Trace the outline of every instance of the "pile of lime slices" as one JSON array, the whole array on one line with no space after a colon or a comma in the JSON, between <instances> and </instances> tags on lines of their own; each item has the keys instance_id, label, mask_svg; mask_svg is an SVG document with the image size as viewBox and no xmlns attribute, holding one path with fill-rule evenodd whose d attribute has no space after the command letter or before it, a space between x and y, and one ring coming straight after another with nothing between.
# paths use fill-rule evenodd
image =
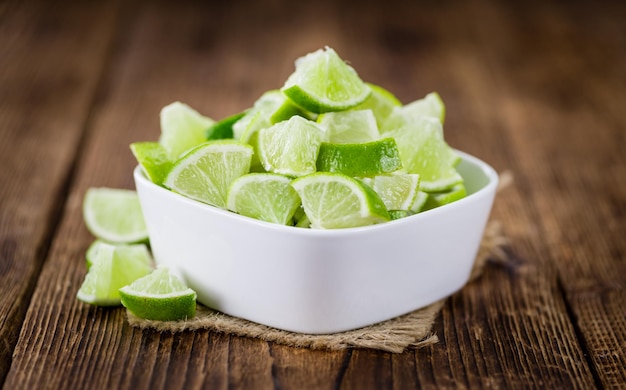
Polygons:
<instances>
[{"instance_id":1,"label":"pile of lime slices","mask_svg":"<svg viewBox=\"0 0 626 390\"><path fill-rule=\"evenodd\" d=\"M161 110L161 135L158 142L136 142L130 146L146 177L155 184L200 202L263 221L302 228L331 229L366 226L406 217L453 202L466 196L463 180L455 168L460 159L444 140L443 127L446 108L436 92L405 105L384 88L362 81L354 69L341 59L333 49L327 47L296 59L294 72L280 89L266 92L247 110L215 122L185 104L176 101ZM147 246L148 234L135 191L91 187L85 195L83 212L86 225L96 239L87 252L88 273L76 297L83 301L97 306L122 305L139 317L156 320L179 320L194 317L196 293L165 268L155 268Z\"/></svg>"},{"instance_id":2,"label":"pile of lime slices","mask_svg":"<svg viewBox=\"0 0 626 390\"><path fill-rule=\"evenodd\" d=\"M452 202L466 196L463 180L455 168L460 159L444 140L443 127L445 108L440 96L434 92L404 106L385 88L362 81L357 72L328 47L308 54L296 60L294 73L290 75L281 89L265 92L249 109L218 121L207 118L183 103L176 102L165 107L161 113L161 136L158 142L132 143L131 148L148 179L161 186L195 200L259 220L291 226L330 229L365 226L408 216Z\"/></svg>"}]
</instances>

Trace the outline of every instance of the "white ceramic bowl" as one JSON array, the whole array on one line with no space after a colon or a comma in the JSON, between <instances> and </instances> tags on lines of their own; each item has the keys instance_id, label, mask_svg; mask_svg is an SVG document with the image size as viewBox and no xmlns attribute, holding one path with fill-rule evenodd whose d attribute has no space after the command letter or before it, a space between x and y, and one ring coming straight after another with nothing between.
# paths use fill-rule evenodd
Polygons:
<instances>
[{"instance_id":1,"label":"white ceramic bowl","mask_svg":"<svg viewBox=\"0 0 626 390\"><path fill-rule=\"evenodd\" d=\"M134 179L147 225L155 261L168 266L196 291L200 303L225 313L277 328L297 332L316 334L330 333L354 329L389 319L428 305L457 291L467 282L493 202L498 178L496 172L485 163L460 151L462 158L458 168L465 181L469 196L451 204L398 220L372 226L333 230L302 229L263 222L203 204L167 190L150 182L138 166L134 172Z\"/></svg>"}]
</instances>

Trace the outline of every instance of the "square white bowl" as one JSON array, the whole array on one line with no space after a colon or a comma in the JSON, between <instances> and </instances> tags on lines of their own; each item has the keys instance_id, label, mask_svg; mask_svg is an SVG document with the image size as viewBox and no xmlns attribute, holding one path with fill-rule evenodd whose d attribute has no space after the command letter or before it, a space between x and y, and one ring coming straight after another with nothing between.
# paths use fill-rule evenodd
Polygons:
<instances>
[{"instance_id":1,"label":"square white bowl","mask_svg":"<svg viewBox=\"0 0 626 390\"><path fill-rule=\"evenodd\" d=\"M462 159L457 168L464 178L468 196L456 202L408 217L372 226L331 230L306 229L263 222L192 200L150 182L138 166L134 172L135 183L148 229L152 251L157 264L166 265L197 292L199 302L218 311L284 330L313 334L332 333L354 329L384 321L426 306L459 290L468 280L494 199L498 176L490 166L476 158L458 151Z\"/></svg>"}]
</instances>

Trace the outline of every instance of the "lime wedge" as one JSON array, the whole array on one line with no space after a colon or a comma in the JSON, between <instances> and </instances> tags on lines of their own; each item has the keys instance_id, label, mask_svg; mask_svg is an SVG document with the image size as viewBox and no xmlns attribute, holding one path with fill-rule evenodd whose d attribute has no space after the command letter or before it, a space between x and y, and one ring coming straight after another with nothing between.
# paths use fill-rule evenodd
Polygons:
<instances>
[{"instance_id":1,"label":"lime wedge","mask_svg":"<svg viewBox=\"0 0 626 390\"><path fill-rule=\"evenodd\" d=\"M372 178L366 178L362 180L373 189L381 198L388 210L410 210L415 200L418 191L419 183L419 175L415 174L398 173L387 175L379 175Z\"/></svg>"},{"instance_id":2,"label":"lime wedge","mask_svg":"<svg viewBox=\"0 0 626 390\"><path fill-rule=\"evenodd\" d=\"M288 119L296 115L306 117L304 110L297 106L292 102L279 90L272 90L263 94L254 104L253 108L250 109L243 118L234 125L233 129L234 133L234 137L242 142L253 146L255 152L253 155L251 165L251 171L256 172L264 172L264 169L259 159L258 144L258 132L262 129L270 127L274 124Z\"/></svg>"},{"instance_id":3,"label":"lime wedge","mask_svg":"<svg viewBox=\"0 0 626 390\"><path fill-rule=\"evenodd\" d=\"M233 137L243 142L247 142L251 135L263 128L268 127L274 124L288 119L295 115L308 117L307 113L301 108L297 106L284 94L279 90L270 90L262 95L238 122L233 125Z\"/></svg>"},{"instance_id":4,"label":"lime wedge","mask_svg":"<svg viewBox=\"0 0 626 390\"><path fill-rule=\"evenodd\" d=\"M291 176L301 176L315 172L316 168L316 162L320 145L325 138L325 133L316 123L299 116L293 116L289 120L281 122L260 131L258 137L258 151L260 160L266 171Z\"/></svg>"},{"instance_id":5,"label":"lime wedge","mask_svg":"<svg viewBox=\"0 0 626 390\"><path fill-rule=\"evenodd\" d=\"M461 183L463 179L453 166L454 152L443 139L443 129L439 120L425 116L412 116L395 109L388 123L393 123L393 129L385 132L385 136L392 137L396 140L399 149L403 167L408 173L415 173L420 175L421 189L428 192L446 190L457 184Z\"/></svg>"},{"instance_id":6,"label":"lime wedge","mask_svg":"<svg viewBox=\"0 0 626 390\"><path fill-rule=\"evenodd\" d=\"M291 180L287 177L282 175L270 173L252 173L240 177L234 181L230 188L228 199L228 209L242 215L261 220L285 225L291 222L296 211L300 205L300 200L298 195L290 184Z\"/></svg>"},{"instance_id":7,"label":"lime wedge","mask_svg":"<svg viewBox=\"0 0 626 390\"><path fill-rule=\"evenodd\" d=\"M122 287L119 291L121 302L130 312L138 317L151 320L170 321L185 320L194 317L196 306L196 293L175 276L171 274L167 268L159 267L151 273L134 281L132 284Z\"/></svg>"},{"instance_id":8,"label":"lime wedge","mask_svg":"<svg viewBox=\"0 0 626 390\"><path fill-rule=\"evenodd\" d=\"M424 211L445 205L453 202L460 199L464 198L467 194L465 186L461 183L454 186L450 189L446 191L438 192L433 192L428 194L428 198L423 207Z\"/></svg>"},{"instance_id":9,"label":"lime wedge","mask_svg":"<svg viewBox=\"0 0 626 390\"><path fill-rule=\"evenodd\" d=\"M148 247L144 244L110 244L98 239L96 239L87 250L86 255L86 263L88 270L97 260L100 249L109 245L114 245L117 254L123 258L132 258L143 262L148 266L152 266L152 259Z\"/></svg>"},{"instance_id":10,"label":"lime wedge","mask_svg":"<svg viewBox=\"0 0 626 390\"><path fill-rule=\"evenodd\" d=\"M266 92L265 96L269 95L268 98L274 100L274 104L265 109L261 109L262 112L266 112L269 116L269 121L271 125L288 119L295 115L301 116L308 119L312 114L307 112L302 108L298 106L283 93L279 90Z\"/></svg>"},{"instance_id":11,"label":"lime wedge","mask_svg":"<svg viewBox=\"0 0 626 390\"><path fill-rule=\"evenodd\" d=\"M137 160L146 176L155 184L161 185L165 177L171 168L172 166L172 162L169 158L165 149L161 144L154 142L137 142L130 145L130 149Z\"/></svg>"},{"instance_id":12,"label":"lime wedge","mask_svg":"<svg viewBox=\"0 0 626 390\"><path fill-rule=\"evenodd\" d=\"M161 134L159 142L165 149L170 160L174 161L179 158L182 154L191 148L206 141L206 130L215 123L212 119L203 116L184 103L179 102L175 102L161 109L160 120L161 118Z\"/></svg>"},{"instance_id":13,"label":"lime wedge","mask_svg":"<svg viewBox=\"0 0 626 390\"><path fill-rule=\"evenodd\" d=\"M390 210L389 212L390 218L391 220L395 220L407 217L411 215L412 215L410 211L404 210Z\"/></svg>"},{"instance_id":14,"label":"lime wedge","mask_svg":"<svg viewBox=\"0 0 626 390\"><path fill-rule=\"evenodd\" d=\"M328 143L360 143L372 141L380 138L377 123L372 110L367 109L365 110L331 112L320 115L317 120L318 124L326 130Z\"/></svg>"},{"instance_id":15,"label":"lime wedge","mask_svg":"<svg viewBox=\"0 0 626 390\"><path fill-rule=\"evenodd\" d=\"M269 122L262 112L256 110L251 118L244 117L247 122L247 126L243 134L240 138L240 142L247 144L253 147L254 154L252 155L250 171L254 172L265 172L262 164L259 158L258 145L258 135L260 130L271 126Z\"/></svg>"},{"instance_id":16,"label":"lime wedge","mask_svg":"<svg viewBox=\"0 0 626 390\"><path fill-rule=\"evenodd\" d=\"M365 83L371 88L371 93L365 101L352 109L359 110L370 109L375 116L378 127L381 127L384 122L391 113L394 107L402 106L402 103L389 91L379 86L369 83Z\"/></svg>"},{"instance_id":17,"label":"lime wedge","mask_svg":"<svg viewBox=\"0 0 626 390\"><path fill-rule=\"evenodd\" d=\"M214 140L200 145L190 151L176 162L164 181L164 185L169 189L193 199L222 208L226 208L228 190L232 182L237 178L249 172L251 157L253 152L252 147L233 140Z\"/></svg>"},{"instance_id":18,"label":"lime wedge","mask_svg":"<svg viewBox=\"0 0 626 390\"><path fill-rule=\"evenodd\" d=\"M444 103L440 96L437 92L431 92L421 99L415 101L404 106L403 110L413 116L420 115L428 116L437 119L443 124L445 120L445 114L446 112Z\"/></svg>"},{"instance_id":19,"label":"lime wedge","mask_svg":"<svg viewBox=\"0 0 626 390\"><path fill-rule=\"evenodd\" d=\"M96 257L96 253L98 252L100 245L100 244L107 243L99 239L94 240L87 250L85 256L87 269L90 269Z\"/></svg>"},{"instance_id":20,"label":"lime wedge","mask_svg":"<svg viewBox=\"0 0 626 390\"><path fill-rule=\"evenodd\" d=\"M294 226L302 228L309 228L310 226L310 221L306 215L306 214L304 210L301 203L300 205L296 211L293 218L295 223Z\"/></svg>"},{"instance_id":21,"label":"lime wedge","mask_svg":"<svg viewBox=\"0 0 626 390\"><path fill-rule=\"evenodd\" d=\"M396 141L392 138L387 138L370 142L357 144L342 144L322 143L319 150L319 154L317 158L317 171L324 172L338 172L355 177L367 177L395 171L402 167L401 156Z\"/></svg>"},{"instance_id":22,"label":"lime wedge","mask_svg":"<svg viewBox=\"0 0 626 390\"><path fill-rule=\"evenodd\" d=\"M424 208L427 201L428 201L429 195L429 194L423 191L419 190L417 193L416 197L413 204L411 206L410 211L413 213L417 213L422 212Z\"/></svg>"},{"instance_id":23,"label":"lime wedge","mask_svg":"<svg viewBox=\"0 0 626 390\"><path fill-rule=\"evenodd\" d=\"M96 237L111 243L133 243L148 240L148 234L138 197L135 191L129 190L106 188L90 188L86 192L83 202L83 217L88 230Z\"/></svg>"},{"instance_id":24,"label":"lime wedge","mask_svg":"<svg viewBox=\"0 0 626 390\"><path fill-rule=\"evenodd\" d=\"M297 59L295 63L296 70L287 80L282 89L285 94L298 105L310 111L317 113L332 111L339 111L351 108L363 102L370 95L370 89L359 77L355 70L344 62L333 49L328 47L308 54Z\"/></svg>"},{"instance_id":25,"label":"lime wedge","mask_svg":"<svg viewBox=\"0 0 626 390\"><path fill-rule=\"evenodd\" d=\"M120 296L118 290L122 287L151 272L151 258L146 247L137 246L130 249L126 248L122 249L113 245L105 243L100 243L91 250L91 260L92 264L77 294L78 299L87 303L100 306L114 306L120 304Z\"/></svg>"},{"instance_id":26,"label":"lime wedge","mask_svg":"<svg viewBox=\"0 0 626 390\"><path fill-rule=\"evenodd\" d=\"M246 115L245 111L227 117L216 122L206 129L206 140L212 140L229 138L233 138L233 125Z\"/></svg>"},{"instance_id":27,"label":"lime wedge","mask_svg":"<svg viewBox=\"0 0 626 390\"><path fill-rule=\"evenodd\" d=\"M306 214L311 223L311 228L331 229L363 226L388 221L390 217L384 204L378 195L370 188L357 180L343 174L319 172L293 180L292 185L300 196Z\"/></svg>"}]
</instances>

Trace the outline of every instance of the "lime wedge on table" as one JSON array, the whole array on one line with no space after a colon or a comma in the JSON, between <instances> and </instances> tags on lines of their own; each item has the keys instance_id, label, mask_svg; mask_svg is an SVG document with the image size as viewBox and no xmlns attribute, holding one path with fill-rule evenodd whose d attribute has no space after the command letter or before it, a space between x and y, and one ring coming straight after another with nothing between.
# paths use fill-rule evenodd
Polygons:
<instances>
[{"instance_id":1,"label":"lime wedge on table","mask_svg":"<svg viewBox=\"0 0 626 390\"><path fill-rule=\"evenodd\" d=\"M387 175L379 175L372 178L367 178L363 179L365 183L371 187L381 198L388 210L409 210L415 200L418 191L419 183L419 175L413 174L398 173Z\"/></svg>"},{"instance_id":2,"label":"lime wedge on table","mask_svg":"<svg viewBox=\"0 0 626 390\"><path fill-rule=\"evenodd\" d=\"M402 103L389 91L377 85L366 83L371 88L371 93L365 101L353 108L353 110L359 110L370 109L373 113L379 127L383 124L386 119L391 113L394 107L402 106Z\"/></svg>"},{"instance_id":3,"label":"lime wedge on table","mask_svg":"<svg viewBox=\"0 0 626 390\"><path fill-rule=\"evenodd\" d=\"M352 144L342 144L322 143L320 147L319 154L317 158L317 171L330 172L338 172L343 173L349 176L358 177L374 176L379 174L392 172L402 167L401 156L396 141L392 138L387 138L366 143Z\"/></svg>"},{"instance_id":4,"label":"lime wedge on table","mask_svg":"<svg viewBox=\"0 0 626 390\"><path fill-rule=\"evenodd\" d=\"M251 146L232 140L217 140L204 143L194 148L176 162L163 183L167 188L193 199L222 208L226 208L228 192L231 183L237 178L249 172L251 159L253 151Z\"/></svg>"},{"instance_id":5,"label":"lime wedge on table","mask_svg":"<svg viewBox=\"0 0 626 390\"><path fill-rule=\"evenodd\" d=\"M419 174L421 182L420 186L423 191L429 192L446 190L457 184L461 183L463 179L453 166L456 159L456 153L448 146L443 137L443 129L439 120L425 116L417 116L413 117L395 109L389 122L394 124L385 132L383 136L392 137L396 140L399 149L403 167L407 172Z\"/></svg>"},{"instance_id":6,"label":"lime wedge on table","mask_svg":"<svg viewBox=\"0 0 626 390\"><path fill-rule=\"evenodd\" d=\"M159 185L162 183L172 166L172 162L169 158L165 149L161 144L154 142L137 142L130 145L131 150L147 177L154 183Z\"/></svg>"},{"instance_id":7,"label":"lime wedge on table","mask_svg":"<svg viewBox=\"0 0 626 390\"><path fill-rule=\"evenodd\" d=\"M328 143L359 143L373 141L380 137L377 122L371 109L363 110L332 112L322 114L318 117L317 121L320 126L326 130Z\"/></svg>"},{"instance_id":8,"label":"lime wedge on table","mask_svg":"<svg viewBox=\"0 0 626 390\"><path fill-rule=\"evenodd\" d=\"M299 116L293 116L289 120L281 122L260 131L258 137L258 150L260 159L266 171L292 176L302 176L316 171L316 162L320 145L325 138L325 133L316 123Z\"/></svg>"},{"instance_id":9,"label":"lime wedge on table","mask_svg":"<svg viewBox=\"0 0 626 390\"><path fill-rule=\"evenodd\" d=\"M167 268L159 267L151 273L120 289L121 303L132 313L138 317L151 320L168 321L185 320L194 316L196 307L196 293L175 276L171 274Z\"/></svg>"},{"instance_id":10,"label":"lime wedge on table","mask_svg":"<svg viewBox=\"0 0 626 390\"><path fill-rule=\"evenodd\" d=\"M151 256L147 246L144 244L114 244L116 252L121 258L132 258L145 263L146 265L150 266L152 262ZM111 245L99 239L96 239L87 250L86 255L86 263L88 270L98 260L99 252L102 248Z\"/></svg>"},{"instance_id":11,"label":"lime wedge on table","mask_svg":"<svg viewBox=\"0 0 626 390\"><path fill-rule=\"evenodd\" d=\"M148 274L152 271L150 254L145 250L137 246L129 251L128 248L121 249L113 244L100 243L90 251L92 264L77 294L77 298L84 302L100 306L114 306L120 304L119 289Z\"/></svg>"},{"instance_id":12,"label":"lime wedge on table","mask_svg":"<svg viewBox=\"0 0 626 390\"><path fill-rule=\"evenodd\" d=\"M228 204L229 209L242 215L261 220L285 225L291 222L294 214L300 205L300 200L298 195L290 184L291 180L287 177L282 175L269 173L254 173L242 176L234 181L229 191Z\"/></svg>"},{"instance_id":13,"label":"lime wedge on table","mask_svg":"<svg viewBox=\"0 0 626 390\"><path fill-rule=\"evenodd\" d=\"M161 134L159 142L165 149L170 160L175 160L188 150L206 141L206 130L214 124L213 120L202 115L184 103L179 102L175 102L161 109L160 119L161 121Z\"/></svg>"},{"instance_id":14,"label":"lime wedge on table","mask_svg":"<svg viewBox=\"0 0 626 390\"><path fill-rule=\"evenodd\" d=\"M88 230L95 236L105 241L116 243L133 243L148 240L148 234L138 197L135 191L121 189L103 188L89 188L86 192L83 203L83 217Z\"/></svg>"},{"instance_id":15,"label":"lime wedge on table","mask_svg":"<svg viewBox=\"0 0 626 390\"><path fill-rule=\"evenodd\" d=\"M298 105L310 111L317 113L332 111L339 111L351 108L363 102L370 95L370 89L359 77L355 70L343 61L333 49L328 47L308 54L297 59L295 63L296 70L287 80L282 89L285 94Z\"/></svg>"},{"instance_id":16,"label":"lime wedge on table","mask_svg":"<svg viewBox=\"0 0 626 390\"><path fill-rule=\"evenodd\" d=\"M330 229L363 226L388 221L390 217L384 204L378 195L370 188L357 180L343 174L319 172L293 180L292 185L300 196L304 210L311 223L312 228Z\"/></svg>"}]
</instances>

